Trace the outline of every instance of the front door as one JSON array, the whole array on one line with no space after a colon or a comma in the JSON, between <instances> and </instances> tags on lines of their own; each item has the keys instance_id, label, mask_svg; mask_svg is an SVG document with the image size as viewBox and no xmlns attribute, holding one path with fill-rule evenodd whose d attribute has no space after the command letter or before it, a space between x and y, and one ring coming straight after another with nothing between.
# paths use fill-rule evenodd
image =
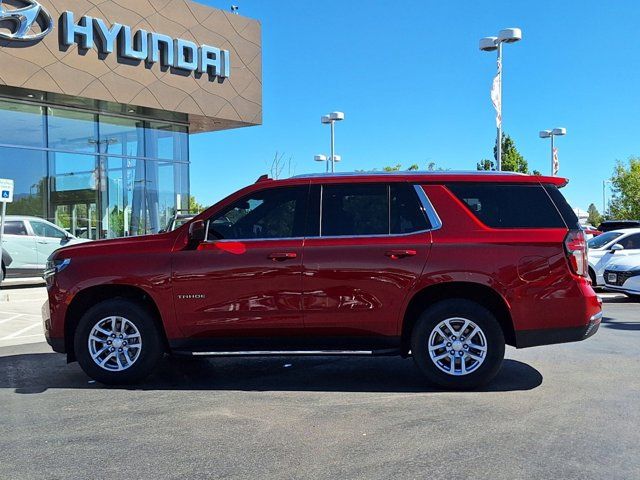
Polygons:
<instances>
[{"instance_id":1,"label":"front door","mask_svg":"<svg viewBox=\"0 0 640 480\"><path fill-rule=\"evenodd\" d=\"M251 194L223 209L208 220L206 241L199 245L174 253L173 264L174 301L179 325L185 337L200 340L203 345L215 345L234 349L234 339L244 348L268 349L276 337L293 336L301 333L303 327L301 305L302 283L302 247L308 188L301 186L266 189ZM248 343L248 338L255 338L255 344Z\"/></svg>"},{"instance_id":2,"label":"front door","mask_svg":"<svg viewBox=\"0 0 640 480\"><path fill-rule=\"evenodd\" d=\"M69 238L65 232L49 224L42 221L30 220L31 227L35 235L38 263L39 267L44 269L48 258L54 251L68 244Z\"/></svg>"},{"instance_id":3,"label":"front door","mask_svg":"<svg viewBox=\"0 0 640 480\"><path fill-rule=\"evenodd\" d=\"M429 224L413 186L405 183L392 184L336 184L322 186L320 213L322 217L319 236L305 240L304 257L303 300L306 332L328 340L349 337L351 342L358 340L375 344L380 340L392 341L398 334L399 317L407 295L420 275L426 263L431 244Z\"/></svg>"}]
</instances>

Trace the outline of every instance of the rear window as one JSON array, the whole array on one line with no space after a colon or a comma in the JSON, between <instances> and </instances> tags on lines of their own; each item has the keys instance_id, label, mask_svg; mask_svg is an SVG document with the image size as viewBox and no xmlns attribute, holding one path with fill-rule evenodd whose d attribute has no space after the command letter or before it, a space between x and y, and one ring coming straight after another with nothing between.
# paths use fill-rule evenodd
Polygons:
<instances>
[{"instance_id":1,"label":"rear window","mask_svg":"<svg viewBox=\"0 0 640 480\"><path fill-rule=\"evenodd\" d=\"M28 235L24 222L20 221L6 221L4 228L4 233L11 235L19 235L24 236Z\"/></svg>"},{"instance_id":2,"label":"rear window","mask_svg":"<svg viewBox=\"0 0 640 480\"><path fill-rule=\"evenodd\" d=\"M571 229L579 229L580 227L579 220L577 216L558 188L554 185L546 184L544 187L558 209L567 227Z\"/></svg>"},{"instance_id":3,"label":"rear window","mask_svg":"<svg viewBox=\"0 0 640 480\"><path fill-rule=\"evenodd\" d=\"M461 200L478 219L487 226L495 228L568 228L545 188L538 184L506 184L484 183L456 183L446 185L460 201ZM561 199L566 203L561 194L557 192Z\"/></svg>"}]
</instances>

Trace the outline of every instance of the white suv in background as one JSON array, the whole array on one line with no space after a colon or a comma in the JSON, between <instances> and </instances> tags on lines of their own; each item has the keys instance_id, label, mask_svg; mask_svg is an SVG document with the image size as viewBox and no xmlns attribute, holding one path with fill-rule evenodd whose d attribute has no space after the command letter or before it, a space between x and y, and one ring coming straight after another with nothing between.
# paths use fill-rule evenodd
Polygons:
<instances>
[{"instance_id":1,"label":"white suv in background","mask_svg":"<svg viewBox=\"0 0 640 480\"><path fill-rule=\"evenodd\" d=\"M604 286L604 273L605 269L610 262L618 257L640 254L640 228L633 228L631 229L613 230L602 234L589 240L588 245L589 275L594 286Z\"/></svg>"},{"instance_id":2,"label":"white suv in background","mask_svg":"<svg viewBox=\"0 0 640 480\"><path fill-rule=\"evenodd\" d=\"M64 246L86 242L87 240L77 238L59 227L41 218L21 216L6 216L5 221L4 234L2 244L3 249L2 262L2 272L0 279L6 277L10 278L39 276L43 274L48 257L56 250Z\"/></svg>"}]
</instances>

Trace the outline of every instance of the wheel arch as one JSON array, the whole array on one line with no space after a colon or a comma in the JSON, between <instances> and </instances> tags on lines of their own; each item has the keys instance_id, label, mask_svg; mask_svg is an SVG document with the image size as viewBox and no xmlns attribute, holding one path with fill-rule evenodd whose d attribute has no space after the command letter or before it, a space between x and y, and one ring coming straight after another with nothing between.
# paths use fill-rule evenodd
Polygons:
<instances>
[{"instance_id":1,"label":"wheel arch","mask_svg":"<svg viewBox=\"0 0 640 480\"><path fill-rule=\"evenodd\" d=\"M410 339L413 328L420 314L431 305L443 300L455 298L462 298L473 301L487 308L497 319L503 332L505 341L508 345L515 346L515 329L508 305L502 296L492 288L479 283L469 282L448 282L429 286L415 293L411 299L405 311L402 324L401 345L403 355L407 355L410 349Z\"/></svg>"},{"instance_id":2,"label":"wheel arch","mask_svg":"<svg viewBox=\"0 0 640 480\"><path fill-rule=\"evenodd\" d=\"M117 299L124 299L132 301L140 305L149 311L152 315L161 335L165 349L168 351L168 342L160 311L156 303L153 299L146 291L141 288L129 285L115 284L109 285L100 285L86 288L76 294L68 308L65 318L65 329L64 338L68 361L75 361L74 340L75 331L83 314L91 307L105 300Z\"/></svg>"}]
</instances>

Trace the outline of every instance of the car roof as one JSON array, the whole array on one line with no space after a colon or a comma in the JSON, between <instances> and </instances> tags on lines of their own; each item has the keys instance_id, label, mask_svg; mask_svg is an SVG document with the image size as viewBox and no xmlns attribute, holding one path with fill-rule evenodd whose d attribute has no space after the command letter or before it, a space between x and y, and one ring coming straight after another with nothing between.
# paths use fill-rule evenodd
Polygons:
<instances>
[{"instance_id":1,"label":"car roof","mask_svg":"<svg viewBox=\"0 0 640 480\"><path fill-rule=\"evenodd\" d=\"M43 221L48 223L52 223L47 220L43 218L32 216L12 215L8 215L4 218L7 220L30 220Z\"/></svg>"},{"instance_id":2,"label":"car roof","mask_svg":"<svg viewBox=\"0 0 640 480\"><path fill-rule=\"evenodd\" d=\"M627 234L640 233L640 227L637 227L633 228L628 228L611 230L608 232L604 232L607 233L616 233Z\"/></svg>"},{"instance_id":3,"label":"car roof","mask_svg":"<svg viewBox=\"0 0 640 480\"><path fill-rule=\"evenodd\" d=\"M371 172L314 173L298 175L286 180L272 180L263 175L256 183L267 182L275 182L279 184L298 183L303 179L312 183L324 183L369 182L373 183L382 181L439 183L460 182L534 183L547 183L562 187L568 183L568 179L560 177L554 177L523 174L512 172L478 171L410 171L380 172L375 171Z\"/></svg>"}]
</instances>

